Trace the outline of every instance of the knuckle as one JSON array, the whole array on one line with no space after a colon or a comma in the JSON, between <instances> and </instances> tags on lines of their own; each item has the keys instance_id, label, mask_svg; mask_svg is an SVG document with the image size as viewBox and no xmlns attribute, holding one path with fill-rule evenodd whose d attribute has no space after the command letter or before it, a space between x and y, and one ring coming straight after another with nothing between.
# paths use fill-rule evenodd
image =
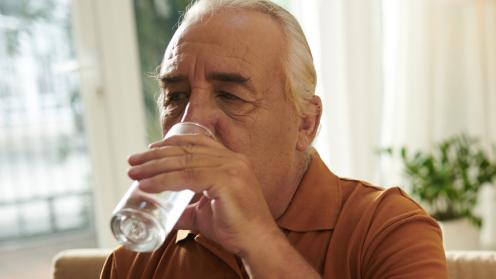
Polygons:
<instances>
[{"instance_id":1,"label":"knuckle","mask_svg":"<svg viewBox=\"0 0 496 279\"><path fill-rule=\"evenodd\" d=\"M190 143L184 145L180 145L178 146L182 153L186 154L190 154L194 152L193 151L194 145Z\"/></svg>"},{"instance_id":2,"label":"knuckle","mask_svg":"<svg viewBox=\"0 0 496 279\"><path fill-rule=\"evenodd\" d=\"M225 166L225 171L228 176L232 178L239 178L239 177L243 172L245 170L246 166L244 162L240 160L234 160Z\"/></svg>"},{"instance_id":3,"label":"knuckle","mask_svg":"<svg viewBox=\"0 0 496 279\"><path fill-rule=\"evenodd\" d=\"M187 169L191 167L194 161L194 154L184 148L183 147L183 152L184 152L181 160L180 160L182 165L181 166L182 168Z\"/></svg>"},{"instance_id":4,"label":"knuckle","mask_svg":"<svg viewBox=\"0 0 496 279\"><path fill-rule=\"evenodd\" d=\"M226 168L226 174L231 178L235 178L239 177L240 173L240 170L238 168L231 166L230 166Z\"/></svg>"},{"instance_id":5,"label":"knuckle","mask_svg":"<svg viewBox=\"0 0 496 279\"><path fill-rule=\"evenodd\" d=\"M185 156L185 162L187 166L191 165L192 164L194 159L194 155L191 153L186 153Z\"/></svg>"},{"instance_id":6,"label":"knuckle","mask_svg":"<svg viewBox=\"0 0 496 279\"><path fill-rule=\"evenodd\" d=\"M191 168L185 168L183 172L184 179L187 186L191 186L194 183L195 179L195 173L193 169Z\"/></svg>"}]
</instances>

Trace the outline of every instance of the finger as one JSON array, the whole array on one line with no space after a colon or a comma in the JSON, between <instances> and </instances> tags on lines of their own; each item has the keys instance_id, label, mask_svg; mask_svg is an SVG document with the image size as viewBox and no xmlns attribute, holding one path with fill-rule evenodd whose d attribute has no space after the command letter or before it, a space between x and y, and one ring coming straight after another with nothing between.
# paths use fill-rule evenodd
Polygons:
<instances>
[{"instance_id":1,"label":"finger","mask_svg":"<svg viewBox=\"0 0 496 279\"><path fill-rule=\"evenodd\" d=\"M148 148L151 148L156 146L159 147L161 142L165 141L164 140L163 138L159 140L152 143L148 144Z\"/></svg>"},{"instance_id":2,"label":"finger","mask_svg":"<svg viewBox=\"0 0 496 279\"><path fill-rule=\"evenodd\" d=\"M190 204L194 204L194 203L198 202L203 195L202 193L195 193L195 194L190 203Z\"/></svg>"},{"instance_id":3,"label":"finger","mask_svg":"<svg viewBox=\"0 0 496 279\"><path fill-rule=\"evenodd\" d=\"M201 146L192 145L188 146L168 146L153 148L149 150L131 155L128 158L128 163L132 166L139 165L149 161L158 159L166 157L171 157L182 156L182 155L195 153L196 154L214 154L219 152L210 148L205 147Z\"/></svg>"},{"instance_id":4,"label":"finger","mask_svg":"<svg viewBox=\"0 0 496 279\"><path fill-rule=\"evenodd\" d=\"M190 168L179 170L175 170L159 174L145 179L139 180L139 188L145 192L156 193L167 191L177 191L189 189L196 193L200 193L204 191L211 192L210 190L214 185L215 177L213 169L220 166L221 165L205 168ZM212 196L209 198L217 198Z\"/></svg>"},{"instance_id":5,"label":"finger","mask_svg":"<svg viewBox=\"0 0 496 279\"><path fill-rule=\"evenodd\" d=\"M162 158L151 160L139 165L133 166L128 170L129 177L135 180L140 180L157 175L161 173L191 168L208 167L219 166L221 157L217 154L213 155L209 155L192 153L187 153L187 152L176 156Z\"/></svg>"},{"instance_id":6,"label":"finger","mask_svg":"<svg viewBox=\"0 0 496 279\"><path fill-rule=\"evenodd\" d=\"M195 220L195 209L198 203L199 202L192 204L191 204L186 207L181 216L178 220L174 228L179 230L179 229L195 231L197 230L197 228Z\"/></svg>"},{"instance_id":7,"label":"finger","mask_svg":"<svg viewBox=\"0 0 496 279\"><path fill-rule=\"evenodd\" d=\"M165 157L169 157L178 156L184 154L184 151L174 146L163 146L165 147L155 148L142 152L133 154L128 157L128 163L132 166L142 164L148 161Z\"/></svg>"},{"instance_id":8,"label":"finger","mask_svg":"<svg viewBox=\"0 0 496 279\"><path fill-rule=\"evenodd\" d=\"M188 205L182 214L175 226L176 229L186 229L194 231L199 231L199 219L206 220L211 220L212 210L210 206L211 200L205 197L206 196L201 196L201 199L194 203Z\"/></svg>"}]
</instances>

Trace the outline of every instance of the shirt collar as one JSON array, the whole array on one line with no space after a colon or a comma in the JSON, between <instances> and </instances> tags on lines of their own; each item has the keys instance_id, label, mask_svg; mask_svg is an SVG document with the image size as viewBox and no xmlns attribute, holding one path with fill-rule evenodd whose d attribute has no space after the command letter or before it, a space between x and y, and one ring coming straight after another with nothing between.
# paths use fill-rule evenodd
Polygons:
<instances>
[{"instance_id":1,"label":"shirt collar","mask_svg":"<svg viewBox=\"0 0 496 279\"><path fill-rule=\"evenodd\" d=\"M243 278L243 273L234 254L232 254L225 250L222 246L211 240L199 234L195 234L195 233L189 230L178 230L176 234L176 244L177 244L189 238L191 238L205 248L222 260L237 274L239 278Z\"/></svg>"},{"instance_id":2,"label":"shirt collar","mask_svg":"<svg viewBox=\"0 0 496 279\"><path fill-rule=\"evenodd\" d=\"M286 211L276 221L280 227L291 231L301 232L333 229L337 220L341 206L342 200L342 190L339 184L339 178L328 169L316 151L312 151L312 159Z\"/></svg>"},{"instance_id":3,"label":"shirt collar","mask_svg":"<svg viewBox=\"0 0 496 279\"><path fill-rule=\"evenodd\" d=\"M176 236L176 240L175 242L176 244L181 241L186 239L190 235L194 235L192 231L188 230L177 230Z\"/></svg>"}]
</instances>

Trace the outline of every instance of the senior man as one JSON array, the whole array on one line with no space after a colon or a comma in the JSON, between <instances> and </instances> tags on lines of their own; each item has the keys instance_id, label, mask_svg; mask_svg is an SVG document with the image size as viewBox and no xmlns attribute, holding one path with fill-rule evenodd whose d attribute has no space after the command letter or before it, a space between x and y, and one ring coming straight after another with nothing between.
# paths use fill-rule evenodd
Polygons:
<instances>
[{"instance_id":1,"label":"senior man","mask_svg":"<svg viewBox=\"0 0 496 279\"><path fill-rule=\"evenodd\" d=\"M166 50L160 72L162 95L159 102L164 133L176 122L191 121L201 123L213 131L218 140L199 135L179 136L154 143L148 151L130 156L129 176L138 181L142 190L152 192L189 188L198 193L196 201L188 207L174 230L159 249L151 253L135 253L120 247L110 255L102 272L101 278L400 278L447 278L447 273L439 226L420 207L397 188L385 190L359 181L339 178L329 171L310 145L317 131L322 110L320 98L314 95L316 77L311 54L304 35L297 21L285 10L269 1L255 0L199 0L191 6Z\"/></svg>"}]
</instances>

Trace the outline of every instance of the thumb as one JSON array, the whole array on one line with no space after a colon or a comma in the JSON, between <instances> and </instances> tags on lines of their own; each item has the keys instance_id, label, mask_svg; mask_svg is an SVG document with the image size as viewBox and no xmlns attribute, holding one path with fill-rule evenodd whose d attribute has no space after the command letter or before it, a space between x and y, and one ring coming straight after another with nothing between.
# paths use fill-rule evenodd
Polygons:
<instances>
[{"instance_id":1,"label":"thumb","mask_svg":"<svg viewBox=\"0 0 496 279\"><path fill-rule=\"evenodd\" d=\"M188 230L195 231L197 230L195 225L196 213L196 208L199 204L200 202L199 201L188 205L183 212L175 226L175 229L180 230Z\"/></svg>"}]
</instances>

